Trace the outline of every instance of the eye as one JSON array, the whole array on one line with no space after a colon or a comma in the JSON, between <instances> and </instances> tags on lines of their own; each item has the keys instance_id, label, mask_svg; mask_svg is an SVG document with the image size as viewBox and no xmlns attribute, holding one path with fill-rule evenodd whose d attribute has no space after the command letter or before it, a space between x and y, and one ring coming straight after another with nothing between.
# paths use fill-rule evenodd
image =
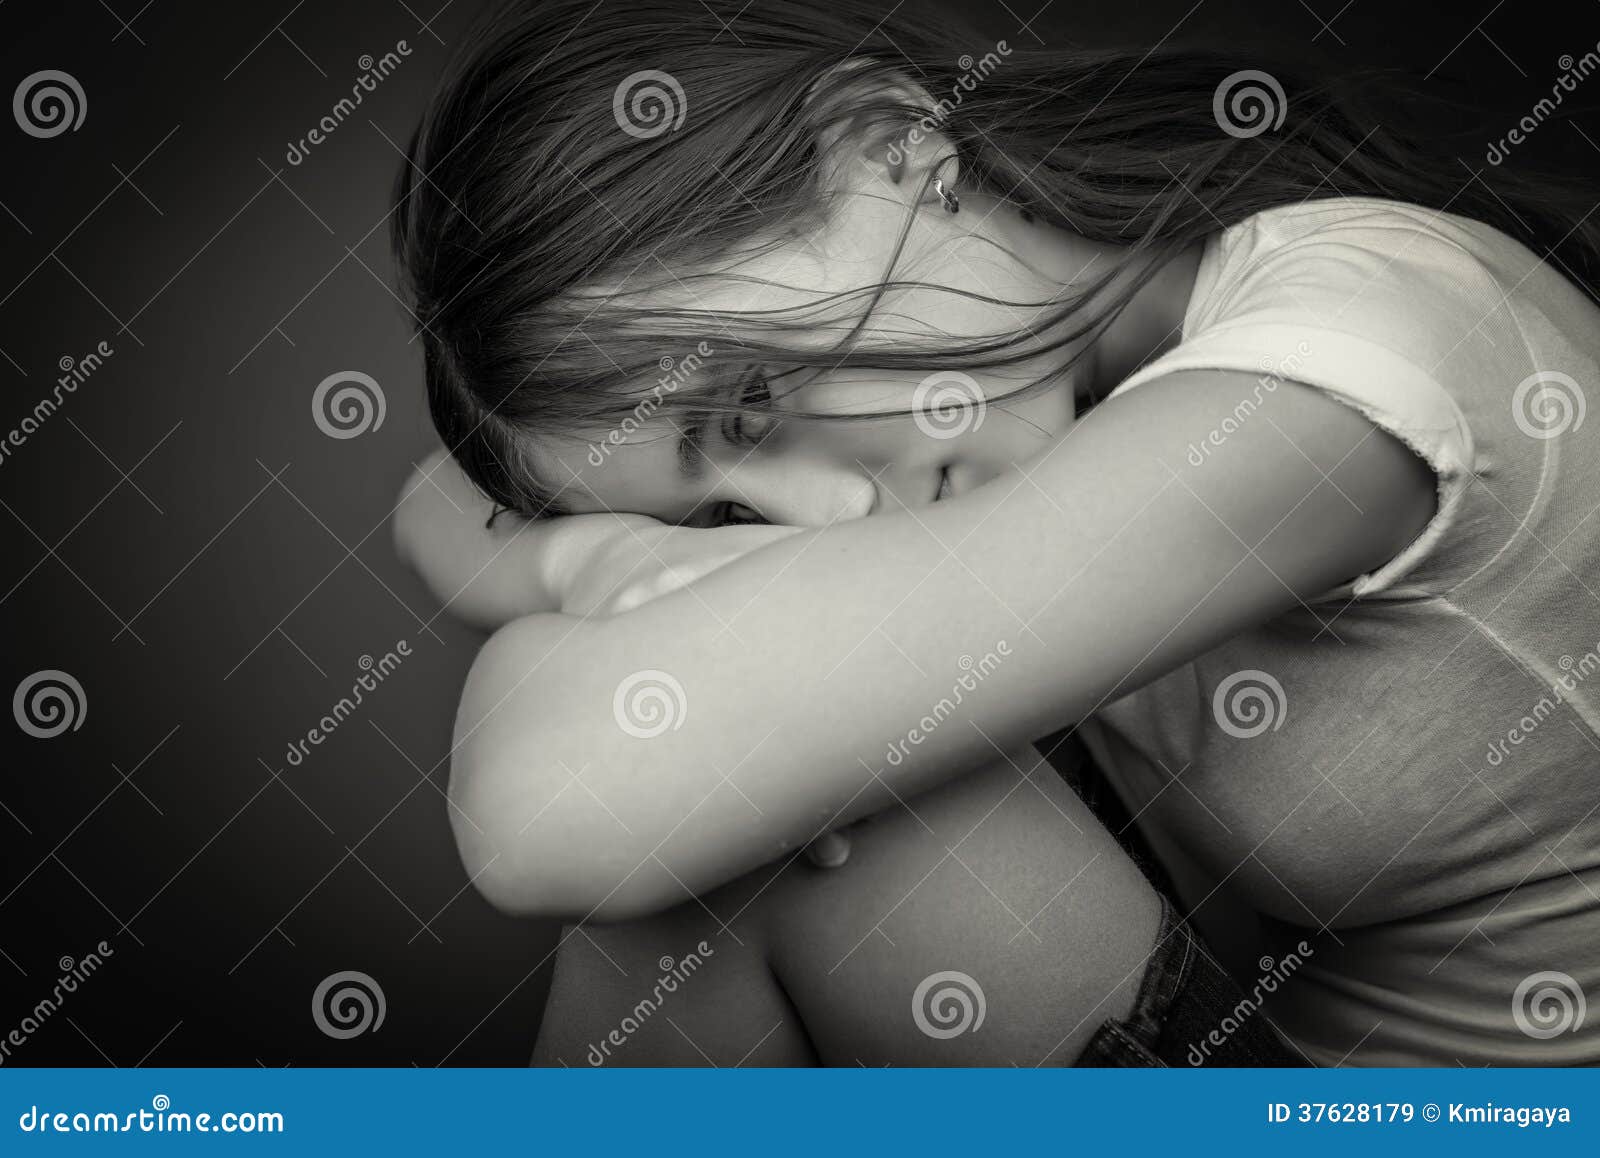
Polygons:
<instances>
[{"instance_id":1,"label":"eye","mask_svg":"<svg viewBox=\"0 0 1600 1158\"><path fill-rule=\"evenodd\" d=\"M767 522L759 513L741 503L723 503L712 526L720 526L750 524L763 524Z\"/></svg>"},{"instance_id":2,"label":"eye","mask_svg":"<svg viewBox=\"0 0 1600 1158\"><path fill-rule=\"evenodd\" d=\"M776 426L778 419L769 411L742 411L731 414L724 428L724 437L733 444L759 445ZM768 378L756 367L741 385L739 402L746 407L770 406L772 400Z\"/></svg>"}]
</instances>

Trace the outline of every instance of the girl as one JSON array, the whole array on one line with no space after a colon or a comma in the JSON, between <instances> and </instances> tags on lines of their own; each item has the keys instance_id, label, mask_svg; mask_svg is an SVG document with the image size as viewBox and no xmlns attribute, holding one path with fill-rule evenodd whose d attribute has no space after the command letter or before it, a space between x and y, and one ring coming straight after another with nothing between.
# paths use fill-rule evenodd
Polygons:
<instances>
[{"instance_id":1,"label":"girl","mask_svg":"<svg viewBox=\"0 0 1600 1158\"><path fill-rule=\"evenodd\" d=\"M1600 1063L1600 1020L1584 1018L1600 987L1600 620L1600 455L1583 404L1597 380L1600 316L1583 283L1597 238L1588 203L1431 158L1352 114L1329 91L1214 54L1028 50L947 27L920 9L773 2L719 27L698 4L510 4L484 25L451 70L414 141L396 201L395 237L423 336L431 413L449 451L409 483L396 518L399 547L461 618L492 630L462 693L452 771L455 834L477 887L503 910L572 921L538 1052L544 1061L1089 1063ZM1129 813L1171 857L1199 866L1191 909L1224 885L1249 899L1268 937L1257 984L1240 995L1096 817L1027 746L1074 721ZM867 817L842 868L820 869L795 856L809 840ZM838 862L836 835L812 859Z\"/></svg>"}]
</instances>

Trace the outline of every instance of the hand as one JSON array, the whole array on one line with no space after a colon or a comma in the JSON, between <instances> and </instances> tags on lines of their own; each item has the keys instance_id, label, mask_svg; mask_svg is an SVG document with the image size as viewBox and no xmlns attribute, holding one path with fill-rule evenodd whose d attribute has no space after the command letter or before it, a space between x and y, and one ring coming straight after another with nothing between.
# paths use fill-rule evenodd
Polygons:
<instances>
[{"instance_id":1,"label":"hand","mask_svg":"<svg viewBox=\"0 0 1600 1158\"><path fill-rule=\"evenodd\" d=\"M395 512L394 531L397 550L456 619L490 632L524 615L545 612L606 616L621 613L691 582L750 551L794 533L801 528L763 524L741 524L715 528L680 528L640 514L580 514L533 521L507 513L486 526L492 506L442 449L429 456L407 481Z\"/></svg>"},{"instance_id":2,"label":"hand","mask_svg":"<svg viewBox=\"0 0 1600 1158\"><path fill-rule=\"evenodd\" d=\"M712 528L696 528L665 524L629 515L628 522L577 529L572 539L556 548L565 558L554 563L553 582L559 593L561 610L566 614L607 616L621 613L687 585L750 552L799 532L804 528L766 524L741 524ZM578 516L583 520L608 516Z\"/></svg>"},{"instance_id":3,"label":"hand","mask_svg":"<svg viewBox=\"0 0 1600 1158\"><path fill-rule=\"evenodd\" d=\"M813 866L824 869L831 869L840 867L849 859L852 847L847 828L827 833L813 841L806 848L807 859Z\"/></svg>"},{"instance_id":4,"label":"hand","mask_svg":"<svg viewBox=\"0 0 1600 1158\"><path fill-rule=\"evenodd\" d=\"M431 454L408 478L396 506L393 531L397 551L455 619L490 632L526 614L561 611L562 581L593 551L614 536L662 525L656 520L640 515L593 514L531 520L506 512L487 524L494 507L442 449Z\"/></svg>"}]
</instances>

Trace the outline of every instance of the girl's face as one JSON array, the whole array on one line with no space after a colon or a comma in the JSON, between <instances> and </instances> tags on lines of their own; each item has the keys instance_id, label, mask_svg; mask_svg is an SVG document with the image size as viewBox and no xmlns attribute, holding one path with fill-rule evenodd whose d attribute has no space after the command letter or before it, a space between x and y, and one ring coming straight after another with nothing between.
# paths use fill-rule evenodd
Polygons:
<instances>
[{"instance_id":1,"label":"girl's face","mask_svg":"<svg viewBox=\"0 0 1600 1158\"><path fill-rule=\"evenodd\" d=\"M561 502L572 513L611 510L702 526L755 519L805 527L920 506L980 485L1039 452L1074 423L1074 395L1095 370L1093 352L1047 388L1019 400L1002 397L1061 367L1071 350L1042 351L1015 365L966 371L940 370L932 355L926 370L752 366L729 337L762 334L751 322L770 311L797 330L782 340L798 352L833 350L866 309L864 291L882 282L909 213L912 222L892 278L921 285L889 290L876 304L858 344L935 349L944 342L1026 334L1023 350L1044 345L1040 322L1081 282L1103 273L1109 252L1063 231L1025 221L1014 207L962 190L960 212L949 215L938 201L914 206L922 178L864 162L841 174L843 193L825 225L809 235L732 258L713 274L638 290L626 283L596 292L647 294L650 306L709 312L703 332L662 337L662 353L680 363L697 354L698 371L746 380L746 397L765 398L760 381L770 375L771 405L762 416L741 418L736 430L719 415L691 424L681 409L645 407L622 428L584 433L587 439L534 438L539 472L561 490ZM841 421L800 417L802 413L868 414L889 409L903 414ZM693 391L692 376L672 390Z\"/></svg>"}]
</instances>

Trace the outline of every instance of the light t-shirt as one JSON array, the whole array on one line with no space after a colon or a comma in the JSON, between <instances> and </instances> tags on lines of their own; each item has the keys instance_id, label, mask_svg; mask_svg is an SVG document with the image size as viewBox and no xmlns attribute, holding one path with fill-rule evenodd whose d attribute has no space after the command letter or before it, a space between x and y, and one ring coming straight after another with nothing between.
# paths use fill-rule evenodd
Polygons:
<instances>
[{"instance_id":1,"label":"light t-shirt","mask_svg":"<svg viewBox=\"0 0 1600 1158\"><path fill-rule=\"evenodd\" d=\"M1263 915L1269 939L1265 1015L1317 1064L1600 1064L1600 415L1584 420L1588 400L1600 403L1600 311L1554 267L1490 226L1401 203L1344 197L1263 212L1207 241L1178 346L1122 383L1120 393L1176 370L1214 368L1273 373L1326 390L1411 446L1436 472L1439 511L1416 542L1380 569L1240 635L1100 711L1082 727L1086 741L1133 812ZM1189 455L1197 471L1237 424L1270 419L1271 377L1261 407L1242 406Z\"/></svg>"}]
</instances>

